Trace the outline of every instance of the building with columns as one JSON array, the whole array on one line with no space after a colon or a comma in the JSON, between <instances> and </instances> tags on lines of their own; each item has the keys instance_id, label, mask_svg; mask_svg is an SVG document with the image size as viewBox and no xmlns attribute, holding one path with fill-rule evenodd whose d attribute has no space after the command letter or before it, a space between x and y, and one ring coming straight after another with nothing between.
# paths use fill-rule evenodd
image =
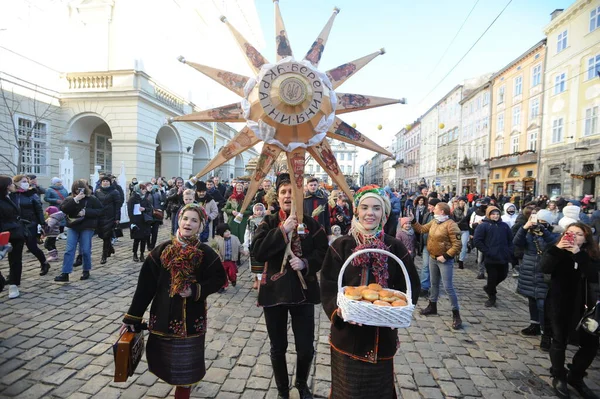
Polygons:
<instances>
[{"instance_id":1,"label":"building with columns","mask_svg":"<svg viewBox=\"0 0 600 399\"><path fill-rule=\"evenodd\" d=\"M539 165L540 180L539 185L540 192L553 196L561 195L567 198L577 198L588 193L597 198L600 193L600 42L600 2L589 0L577 0L569 8L552 12L552 20L544 29L547 39L547 45L544 102L543 135L541 142L541 161Z\"/></svg>"},{"instance_id":2,"label":"building with columns","mask_svg":"<svg viewBox=\"0 0 600 399\"><path fill-rule=\"evenodd\" d=\"M124 163L129 177L145 180L153 176L187 176L197 173L233 136L236 130L225 124L199 123L168 123L168 118L236 101L237 97L191 68L178 62L176 57L181 54L205 64L246 74L250 72L236 44L217 17L224 11L232 23L259 48L265 47L254 3L235 0L222 10L208 0L197 3L161 3L149 8L143 1L118 2L111 0L72 1L68 3L41 0L34 5L30 2L18 2L4 11L14 14L0 33L0 76L3 96L10 99L8 108L0 101L0 121L3 127L0 150L5 157L0 164L0 173L15 174L20 171L36 174L40 183L46 187L52 177L58 175L58 161L67 146L74 161L75 178L87 178L99 165L101 172L116 173ZM247 161L258 153L249 150L214 171L224 180L244 174ZM69 37L67 45L56 37Z\"/></svg>"},{"instance_id":3,"label":"building with columns","mask_svg":"<svg viewBox=\"0 0 600 399\"><path fill-rule=\"evenodd\" d=\"M356 160L358 153L357 146L335 140L331 140L330 143L332 151L345 178L349 185L357 185L359 178L359 172ZM314 176L331 185L332 182L329 176L321 167L312 156L308 155L305 170L305 174L308 176Z\"/></svg>"}]
</instances>

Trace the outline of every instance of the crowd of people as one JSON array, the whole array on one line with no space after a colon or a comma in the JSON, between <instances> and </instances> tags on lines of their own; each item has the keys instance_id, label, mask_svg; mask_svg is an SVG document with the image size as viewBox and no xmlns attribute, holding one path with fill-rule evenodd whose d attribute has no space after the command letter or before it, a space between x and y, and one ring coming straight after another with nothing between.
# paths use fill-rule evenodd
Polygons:
<instances>
[{"instance_id":1,"label":"crowd of people","mask_svg":"<svg viewBox=\"0 0 600 399\"><path fill-rule=\"evenodd\" d=\"M203 379L207 296L236 286L240 266L249 267L259 306L263 308L270 344L271 363L280 399L290 397L287 357L287 322L290 317L297 352L295 384L301 398L313 398L307 382L314 355L314 307L320 303L331 321L331 398L396 397L392 359L397 349L398 330L346 322L336 303L341 266L352 253L364 249L385 249L402 260L411 281L405 281L399 263L377 252L356 257L344 271L343 286L359 286L371 283L405 292L410 283L413 305L422 297L429 302L418 311L425 317L437 316L441 285L450 299L453 330L462 328L458 293L453 284L454 273L464 268L467 254L476 251L477 279L486 279L481 305L490 309L498 305L498 286L511 274L518 279L517 291L528 299L530 321L519 333L525 336L540 336L540 349L550 353L554 389L559 397L568 397L568 384L585 397L596 397L583 381L599 347L598 338L575 328L585 309L597 305L600 268L600 215L591 196L575 199L526 198L470 194L463 196L441 195L426 186L414 193L372 185L351 188L352 199L340 190L328 190L314 177L306 181L302 221L291 212L293 199L289 174L281 173L274 184L267 178L244 210L249 181L235 180L226 185L215 176L205 181L155 177L144 183L134 178L125 193L112 175L101 176L93 187L84 180L76 180L68 191L56 177L47 191L38 186L34 175L0 176L0 232L10 232L9 275L9 299L18 298L24 246L39 260L41 277L48 273L52 262L62 261L55 241L66 238L61 273L53 280L67 283L75 266L83 265L80 280L90 279L93 236L102 241L100 264L106 263L123 232L122 209L128 213L133 262L143 262L131 307L124 318L122 330L139 329L146 309L150 306L148 353L149 370L176 388L176 398L189 398L191 386ZM566 345L573 341L580 345L569 370L564 368ZM168 227L172 239L162 243L156 241L161 224ZM422 259L420 271L414 266L416 256ZM42 239L46 253L39 248ZM0 289L5 279L0 275Z\"/></svg>"}]
</instances>

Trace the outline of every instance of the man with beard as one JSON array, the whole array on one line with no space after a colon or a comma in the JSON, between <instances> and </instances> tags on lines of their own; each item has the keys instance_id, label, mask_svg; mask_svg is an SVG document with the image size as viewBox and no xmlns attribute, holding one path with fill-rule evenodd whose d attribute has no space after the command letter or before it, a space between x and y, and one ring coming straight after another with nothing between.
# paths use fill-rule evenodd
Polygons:
<instances>
[{"instance_id":1,"label":"man with beard","mask_svg":"<svg viewBox=\"0 0 600 399\"><path fill-rule=\"evenodd\" d=\"M213 227L214 221L218 220L219 210L217 204L211 195L207 191L207 184L202 181L198 181L196 184L196 202L201 205L204 209L207 216L208 221L206 224L204 231L201 232L200 237L200 242L207 242L213 237L214 225Z\"/></svg>"},{"instance_id":2,"label":"man with beard","mask_svg":"<svg viewBox=\"0 0 600 399\"><path fill-rule=\"evenodd\" d=\"M313 177L308 180L306 186L307 190L305 191L304 202L304 213L311 216L318 221L320 225L324 227L327 236L331 236L330 214L329 212L328 199L319 188L318 190L319 183L317 177Z\"/></svg>"}]
</instances>

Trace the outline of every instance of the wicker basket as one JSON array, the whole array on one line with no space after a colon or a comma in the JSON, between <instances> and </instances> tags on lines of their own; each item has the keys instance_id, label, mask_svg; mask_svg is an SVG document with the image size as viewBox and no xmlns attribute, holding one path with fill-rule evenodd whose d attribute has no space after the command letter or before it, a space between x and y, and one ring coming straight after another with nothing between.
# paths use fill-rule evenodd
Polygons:
<instances>
[{"instance_id":1,"label":"wicker basket","mask_svg":"<svg viewBox=\"0 0 600 399\"><path fill-rule=\"evenodd\" d=\"M344 320L348 322L353 322L371 326L398 328L406 328L410 326L413 312L415 307L412 301L412 293L411 284L406 267L402 261L394 254L384 250L378 249L363 249L356 252L349 256L342 267L338 277L338 284L337 305L342 310ZM346 287L342 287L342 281L345 270L354 258L364 253L373 253L373 252L387 255L395 260L400 266L404 275L407 287L407 292L402 296L406 296L407 306L395 307L380 306L347 298L344 294ZM401 292L395 290L389 291Z\"/></svg>"}]
</instances>

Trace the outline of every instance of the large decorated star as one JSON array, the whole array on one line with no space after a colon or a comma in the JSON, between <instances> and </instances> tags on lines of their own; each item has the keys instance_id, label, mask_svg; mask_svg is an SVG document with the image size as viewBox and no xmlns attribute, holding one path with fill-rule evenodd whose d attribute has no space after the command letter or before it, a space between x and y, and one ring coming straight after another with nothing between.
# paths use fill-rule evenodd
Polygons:
<instances>
[{"instance_id":1,"label":"large decorated star","mask_svg":"<svg viewBox=\"0 0 600 399\"><path fill-rule=\"evenodd\" d=\"M245 122L246 126L197 174L199 178L263 140L263 147L250 183L241 212L247 208L263 180L282 151L286 153L288 168L293 182L292 187L295 204L301 204L303 197L303 182L306 151L316 160L338 186L350 197L350 190L327 139L331 138L390 156L393 155L335 115L397 103L405 103L405 99L393 99L346 93L334 92L337 88L377 56L386 53L383 49L325 72L317 69L335 18L340 10L336 7L327 23L302 60L298 61L294 58L281 15L278 0L274 0L277 53L277 62L269 63L223 16L220 20L228 26L256 76L249 77L187 61L183 56L179 59L240 96L242 101L231 104L174 118L170 122Z\"/></svg>"}]
</instances>

